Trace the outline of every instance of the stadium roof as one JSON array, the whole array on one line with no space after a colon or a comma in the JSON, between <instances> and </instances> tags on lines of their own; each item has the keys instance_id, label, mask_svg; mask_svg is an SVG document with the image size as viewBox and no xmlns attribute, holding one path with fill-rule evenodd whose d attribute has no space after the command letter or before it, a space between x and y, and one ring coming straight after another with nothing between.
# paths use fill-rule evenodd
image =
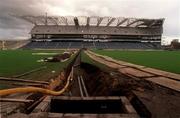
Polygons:
<instances>
[{"instance_id":1,"label":"stadium roof","mask_svg":"<svg viewBox=\"0 0 180 118\"><path fill-rule=\"evenodd\" d=\"M163 18L159 19L150 19L138 18L134 18L116 17L106 17L90 16L92 17L84 16L21 16L19 17L35 25L49 25L66 26L106 26L123 27L147 27L151 28L156 27L162 27L164 20Z\"/></svg>"}]
</instances>

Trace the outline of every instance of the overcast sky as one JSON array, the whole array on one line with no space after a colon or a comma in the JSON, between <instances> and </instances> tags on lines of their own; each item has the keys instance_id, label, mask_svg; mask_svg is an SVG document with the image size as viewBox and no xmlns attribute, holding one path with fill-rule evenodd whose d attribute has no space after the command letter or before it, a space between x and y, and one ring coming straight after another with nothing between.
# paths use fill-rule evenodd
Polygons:
<instances>
[{"instance_id":1,"label":"overcast sky","mask_svg":"<svg viewBox=\"0 0 180 118\"><path fill-rule=\"evenodd\" d=\"M68 15L77 16L109 16L120 17L118 16L126 17L149 18L165 18L164 29L164 36L176 36L180 37L180 0L0 0L0 39L5 39L28 37L32 26L31 24L27 22L16 18L12 15L45 15L46 11L50 15L59 15L64 16Z\"/></svg>"}]
</instances>

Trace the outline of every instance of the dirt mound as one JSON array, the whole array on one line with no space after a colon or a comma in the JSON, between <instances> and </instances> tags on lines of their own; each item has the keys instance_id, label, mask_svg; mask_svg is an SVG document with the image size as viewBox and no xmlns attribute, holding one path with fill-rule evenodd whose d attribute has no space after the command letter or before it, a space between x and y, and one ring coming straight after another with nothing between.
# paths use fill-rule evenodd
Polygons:
<instances>
[{"instance_id":1,"label":"dirt mound","mask_svg":"<svg viewBox=\"0 0 180 118\"><path fill-rule=\"evenodd\" d=\"M62 54L54 55L53 57L49 58L45 58L44 61L47 62L61 62L69 58L70 58L73 53L68 53L66 52Z\"/></svg>"}]
</instances>

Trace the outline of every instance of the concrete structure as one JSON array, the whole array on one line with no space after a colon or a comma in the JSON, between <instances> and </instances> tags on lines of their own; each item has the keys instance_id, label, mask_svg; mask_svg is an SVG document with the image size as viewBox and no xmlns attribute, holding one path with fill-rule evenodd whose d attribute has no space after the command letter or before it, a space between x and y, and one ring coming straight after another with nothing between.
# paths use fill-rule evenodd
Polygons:
<instances>
[{"instance_id":1,"label":"concrete structure","mask_svg":"<svg viewBox=\"0 0 180 118\"><path fill-rule=\"evenodd\" d=\"M16 118L14 117L23 118L140 118L133 106L131 104L129 100L124 96L120 96L120 97L116 96L112 96L90 97L77 97L61 96L57 97L47 96L39 105L35 107L35 108L30 114L16 113L9 116L8 118Z\"/></svg>"},{"instance_id":2,"label":"concrete structure","mask_svg":"<svg viewBox=\"0 0 180 118\"><path fill-rule=\"evenodd\" d=\"M80 16L76 17L70 16L64 16L66 17L60 16L55 17L53 16L22 16L20 17L34 24L34 26L30 33L31 33L32 40L33 39L43 39L64 38L81 38L102 39L139 39L155 41L159 41L161 40L161 36L163 32L163 25L164 19L148 19L138 18L110 17L99 17L95 16L91 17Z\"/></svg>"}]
</instances>

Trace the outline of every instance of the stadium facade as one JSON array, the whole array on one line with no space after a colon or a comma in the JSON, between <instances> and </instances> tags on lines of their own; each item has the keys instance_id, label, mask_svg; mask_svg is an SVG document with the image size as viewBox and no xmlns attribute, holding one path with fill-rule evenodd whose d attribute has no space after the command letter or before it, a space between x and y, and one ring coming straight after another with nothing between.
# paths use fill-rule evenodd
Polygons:
<instances>
[{"instance_id":1,"label":"stadium facade","mask_svg":"<svg viewBox=\"0 0 180 118\"><path fill-rule=\"evenodd\" d=\"M71 45L74 41L79 45L82 47L84 47L83 41L88 41L92 43L91 46L86 46L87 48L92 47L97 48L97 46L93 43L96 42L109 42L107 43L113 42L111 43L116 42L120 43L125 42L131 43L137 42L135 43L144 42L149 42L154 43L152 46L156 43L161 43L161 38L163 31L163 25L164 19L149 19L139 18L109 17L95 17L97 16L92 17L78 16L79 17L67 16L61 16L57 17L49 16L22 16L21 18L25 19L25 20L30 22L35 25L34 26L30 32L32 41L56 41L71 42ZM99 46L102 48L108 48L108 46ZM74 48L70 45L69 43L69 48ZM80 41L79 44L78 43L77 41ZM90 44L86 44L84 45L88 45ZM102 44L98 44L96 45L100 45Z\"/></svg>"}]
</instances>

